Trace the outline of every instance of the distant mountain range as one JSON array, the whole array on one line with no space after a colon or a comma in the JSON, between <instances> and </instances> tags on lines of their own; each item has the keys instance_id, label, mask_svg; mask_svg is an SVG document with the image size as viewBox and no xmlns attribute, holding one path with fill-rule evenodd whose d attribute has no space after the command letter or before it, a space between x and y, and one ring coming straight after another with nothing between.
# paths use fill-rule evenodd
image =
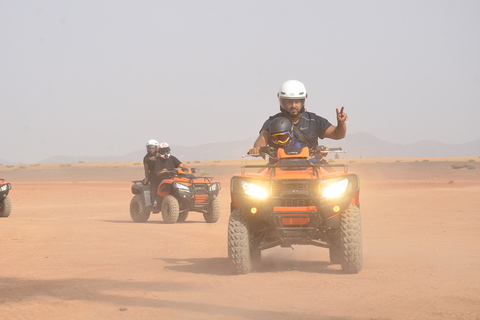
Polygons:
<instances>
[{"instance_id":1,"label":"distant mountain range","mask_svg":"<svg viewBox=\"0 0 480 320\"><path fill-rule=\"evenodd\" d=\"M480 139L468 143L458 144L449 144L432 141L422 141L405 145L387 142L367 133L357 133L353 134L349 134L342 140L329 140L319 141L319 144L323 144L330 147L342 147L347 153L341 155L341 158L406 158L429 157L480 157ZM206 160L239 160L253 145L256 138L254 137L245 140L228 142L210 143L198 146L191 147L187 147L172 145L172 154L183 161ZM61 163L96 162L132 162L136 161L141 162L146 152L144 148L127 154L123 156L64 156L58 155L37 162L41 164ZM8 165L15 164L8 161L0 159L0 164Z\"/></svg>"}]
</instances>

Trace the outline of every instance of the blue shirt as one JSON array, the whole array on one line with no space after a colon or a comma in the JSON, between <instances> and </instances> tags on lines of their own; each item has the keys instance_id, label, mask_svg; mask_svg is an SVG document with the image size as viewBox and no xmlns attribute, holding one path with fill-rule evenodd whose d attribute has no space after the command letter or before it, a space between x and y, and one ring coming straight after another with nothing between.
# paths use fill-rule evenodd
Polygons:
<instances>
[{"instance_id":1,"label":"blue shirt","mask_svg":"<svg viewBox=\"0 0 480 320\"><path fill-rule=\"evenodd\" d=\"M324 118L319 116L314 113L305 111L303 112L301 117L295 126L303 133L309 142L313 145L318 145L318 138L323 139L326 130L332 125L329 121ZM270 117L266 120L261 129L260 132L263 130L269 131L269 127L272 120L278 117L285 117L285 115L280 112ZM299 143L304 146L308 145L297 135L294 129L292 133L293 137L293 141Z\"/></svg>"}]
</instances>

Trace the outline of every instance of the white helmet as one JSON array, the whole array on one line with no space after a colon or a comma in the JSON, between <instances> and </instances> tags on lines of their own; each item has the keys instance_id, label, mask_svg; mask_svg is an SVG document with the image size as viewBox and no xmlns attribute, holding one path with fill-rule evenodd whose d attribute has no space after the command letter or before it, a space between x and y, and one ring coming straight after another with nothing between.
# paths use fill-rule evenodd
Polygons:
<instances>
[{"instance_id":1,"label":"white helmet","mask_svg":"<svg viewBox=\"0 0 480 320\"><path fill-rule=\"evenodd\" d=\"M146 143L146 147L152 146L157 147L158 147L159 144L157 140L151 139Z\"/></svg>"},{"instance_id":2,"label":"white helmet","mask_svg":"<svg viewBox=\"0 0 480 320\"><path fill-rule=\"evenodd\" d=\"M160 157L164 159L168 159L170 157L171 153L171 151L168 143L164 142L163 142L158 145L157 152L160 156Z\"/></svg>"},{"instance_id":3,"label":"white helmet","mask_svg":"<svg viewBox=\"0 0 480 320\"><path fill-rule=\"evenodd\" d=\"M279 98L284 99L306 99L307 97L307 92L305 86L300 81L294 80L288 80L282 84L277 95Z\"/></svg>"}]
</instances>

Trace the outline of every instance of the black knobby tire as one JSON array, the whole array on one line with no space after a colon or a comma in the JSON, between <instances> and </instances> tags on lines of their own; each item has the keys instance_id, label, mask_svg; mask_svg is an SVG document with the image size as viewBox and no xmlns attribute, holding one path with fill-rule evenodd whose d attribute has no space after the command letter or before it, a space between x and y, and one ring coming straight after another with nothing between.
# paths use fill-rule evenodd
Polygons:
<instances>
[{"instance_id":1,"label":"black knobby tire","mask_svg":"<svg viewBox=\"0 0 480 320\"><path fill-rule=\"evenodd\" d=\"M341 227L338 228L330 230L332 231L332 232L329 238L332 244L332 245L329 249L329 254L330 262L333 264L341 264L342 258L342 246L340 242Z\"/></svg>"},{"instance_id":2,"label":"black knobby tire","mask_svg":"<svg viewBox=\"0 0 480 320\"><path fill-rule=\"evenodd\" d=\"M248 274L252 269L252 261L250 251L249 231L248 228L247 221L241 209L234 209L231 213L228 226L228 256L232 270L236 274Z\"/></svg>"},{"instance_id":3,"label":"black knobby tire","mask_svg":"<svg viewBox=\"0 0 480 320\"><path fill-rule=\"evenodd\" d=\"M7 195L4 200L0 202L0 217L7 217L10 215L12 206L10 198Z\"/></svg>"},{"instance_id":4,"label":"black knobby tire","mask_svg":"<svg viewBox=\"0 0 480 320\"><path fill-rule=\"evenodd\" d=\"M179 217L179 205L178 201L174 196L170 195L168 195L163 199L162 206L162 217L164 222L169 224L173 224L177 222Z\"/></svg>"},{"instance_id":5,"label":"black knobby tire","mask_svg":"<svg viewBox=\"0 0 480 320\"><path fill-rule=\"evenodd\" d=\"M207 223L214 223L218 221L220 214L220 202L218 198L215 198L209 205L206 213L203 213L204 218Z\"/></svg>"},{"instance_id":6,"label":"black knobby tire","mask_svg":"<svg viewBox=\"0 0 480 320\"><path fill-rule=\"evenodd\" d=\"M362 269L363 264L362 241L361 216L359 207L351 204L348 209L342 212L340 225L341 235L340 234L341 249L340 253L341 259L340 263L343 271L350 274L357 273Z\"/></svg>"},{"instance_id":7,"label":"black knobby tire","mask_svg":"<svg viewBox=\"0 0 480 320\"><path fill-rule=\"evenodd\" d=\"M261 265L262 255L261 251L259 250L254 249L251 245L250 247L250 255L252 263L252 269L256 269L258 270Z\"/></svg>"},{"instance_id":8,"label":"black knobby tire","mask_svg":"<svg viewBox=\"0 0 480 320\"><path fill-rule=\"evenodd\" d=\"M130 213L131 217L134 222L145 222L149 219L150 215L150 210L147 209L145 203L143 195L139 194L136 194L132 199L130 205Z\"/></svg>"},{"instance_id":9,"label":"black knobby tire","mask_svg":"<svg viewBox=\"0 0 480 320\"><path fill-rule=\"evenodd\" d=\"M330 262L333 264L341 264L342 260L342 247L338 245L336 245L330 248L329 247L329 252Z\"/></svg>"},{"instance_id":10,"label":"black knobby tire","mask_svg":"<svg viewBox=\"0 0 480 320\"><path fill-rule=\"evenodd\" d=\"M180 212L178 218L177 222L183 222L187 219L189 212L187 211L182 211L184 212Z\"/></svg>"}]
</instances>

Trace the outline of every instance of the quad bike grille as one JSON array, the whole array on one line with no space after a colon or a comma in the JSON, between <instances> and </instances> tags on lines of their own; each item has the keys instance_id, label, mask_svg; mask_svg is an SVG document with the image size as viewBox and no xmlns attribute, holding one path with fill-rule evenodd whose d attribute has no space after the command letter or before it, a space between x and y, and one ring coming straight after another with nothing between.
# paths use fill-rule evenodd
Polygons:
<instances>
[{"instance_id":1,"label":"quad bike grille","mask_svg":"<svg viewBox=\"0 0 480 320\"><path fill-rule=\"evenodd\" d=\"M313 206L315 205L313 199L318 198L319 190L318 185L316 181L274 181L272 185L272 195L274 199L274 206L287 207L302 207Z\"/></svg>"},{"instance_id":2,"label":"quad bike grille","mask_svg":"<svg viewBox=\"0 0 480 320\"><path fill-rule=\"evenodd\" d=\"M194 189L195 194L198 195L208 195L209 193L208 186L203 184L195 184Z\"/></svg>"},{"instance_id":3,"label":"quad bike grille","mask_svg":"<svg viewBox=\"0 0 480 320\"><path fill-rule=\"evenodd\" d=\"M284 228L298 227L302 226L305 227L310 224L311 220L310 213L317 212L314 199L318 198L319 190L317 181L296 181L273 181L272 186L272 190L273 206L277 214L278 223L277 228L283 229ZM286 208L293 208L293 212L290 210L285 211Z\"/></svg>"},{"instance_id":4,"label":"quad bike grille","mask_svg":"<svg viewBox=\"0 0 480 320\"><path fill-rule=\"evenodd\" d=\"M283 207L301 207L314 206L314 204L312 200L310 199L281 199L279 202L278 206Z\"/></svg>"},{"instance_id":5,"label":"quad bike grille","mask_svg":"<svg viewBox=\"0 0 480 320\"><path fill-rule=\"evenodd\" d=\"M282 194L300 192L304 194L307 192L313 196L319 193L318 189L318 185L316 181L303 181L299 182L281 181L275 181L272 185L272 196L281 196Z\"/></svg>"}]
</instances>

